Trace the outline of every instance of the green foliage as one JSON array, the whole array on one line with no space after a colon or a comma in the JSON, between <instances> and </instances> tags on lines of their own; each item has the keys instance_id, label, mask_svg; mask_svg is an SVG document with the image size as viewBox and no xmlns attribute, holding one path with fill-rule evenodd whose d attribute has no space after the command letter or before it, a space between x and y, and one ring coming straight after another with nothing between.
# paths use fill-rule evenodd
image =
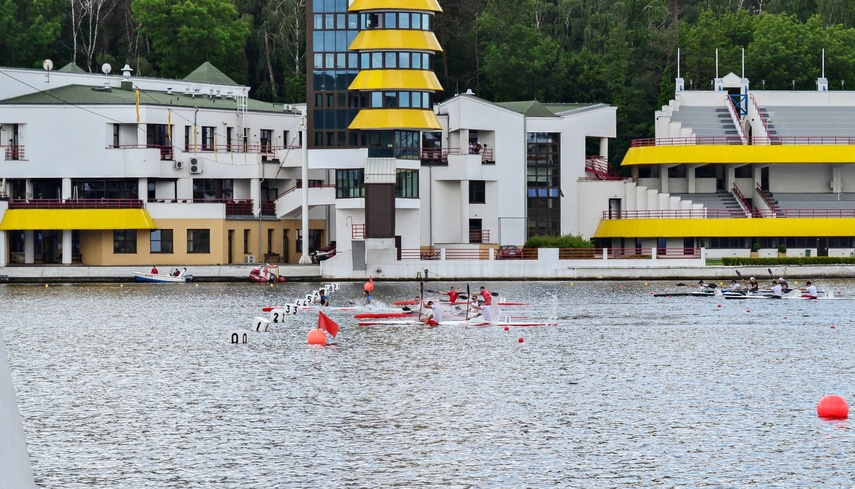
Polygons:
<instances>
[{"instance_id":1,"label":"green foliage","mask_svg":"<svg viewBox=\"0 0 855 489\"><path fill-rule=\"evenodd\" d=\"M765 258L729 257L724 257L720 259L723 266L733 267L789 265L851 265L855 264L855 257L839 257L822 256L818 257L795 257Z\"/></svg>"},{"instance_id":2,"label":"green foliage","mask_svg":"<svg viewBox=\"0 0 855 489\"><path fill-rule=\"evenodd\" d=\"M751 248L751 251L756 252L758 252L760 249L760 244L758 243L754 243Z\"/></svg>"},{"instance_id":3,"label":"green foliage","mask_svg":"<svg viewBox=\"0 0 855 489\"><path fill-rule=\"evenodd\" d=\"M780 253L786 253L787 249L785 244L782 244L778 246L777 251Z\"/></svg>"},{"instance_id":4,"label":"green foliage","mask_svg":"<svg viewBox=\"0 0 855 489\"><path fill-rule=\"evenodd\" d=\"M531 236L524 245L524 248L560 248L564 249L571 248L594 248L593 243L579 235L572 235L568 234L563 236L541 235Z\"/></svg>"},{"instance_id":5,"label":"green foliage","mask_svg":"<svg viewBox=\"0 0 855 489\"><path fill-rule=\"evenodd\" d=\"M137 27L137 32L147 38L151 47L151 59L157 65L161 76L182 78L205 61L209 61L239 83L247 79L242 54L250 32L248 20L240 17L231 0L134 0L132 6L133 19Z\"/></svg>"}]
</instances>

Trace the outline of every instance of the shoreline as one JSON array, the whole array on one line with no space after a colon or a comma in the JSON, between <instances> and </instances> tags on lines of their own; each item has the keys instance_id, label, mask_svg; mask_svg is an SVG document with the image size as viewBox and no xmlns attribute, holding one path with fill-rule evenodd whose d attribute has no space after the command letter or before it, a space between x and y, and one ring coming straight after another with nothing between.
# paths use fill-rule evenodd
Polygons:
<instances>
[{"instance_id":1,"label":"shoreline","mask_svg":"<svg viewBox=\"0 0 855 489\"><path fill-rule=\"evenodd\" d=\"M855 266L847 265L827 266L791 265L775 267L731 267L719 266L672 268L578 268L560 276L550 276L510 277L497 274L489 276L461 276L449 277L430 273L424 282L479 281L562 281L645 280L657 281L666 280L726 280L739 279L738 270L744 280L754 275L761 283L767 279L782 277L789 279L855 279ZM89 283L135 283L133 272L145 271L139 267L109 266L99 267L57 265L53 266L22 266L0 267L0 284ZM250 282L249 274L253 267L248 265L222 265L187 267L194 283L227 282ZM337 277L323 276L319 265L280 265L280 274L289 282L314 282L330 280L345 282L362 281L369 277ZM403 282L421 281L421 277L408 277L386 276L381 274L373 277L376 281Z\"/></svg>"}]
</instances>

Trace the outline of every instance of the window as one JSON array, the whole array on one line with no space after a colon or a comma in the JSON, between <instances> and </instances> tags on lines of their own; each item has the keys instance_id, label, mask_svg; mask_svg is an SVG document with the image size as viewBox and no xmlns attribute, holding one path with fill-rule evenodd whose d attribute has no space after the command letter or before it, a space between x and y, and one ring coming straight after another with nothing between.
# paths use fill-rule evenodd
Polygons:
<instances>
[{"instance_id":1,"label":"window","mask_svg":"<svg viewBox=\"0 0 855 489\"><path fill-rule=\"evenodd\" d=\"M419 170L414 170L398 169L396 172L396 197L405 198L419 198Z\"/></svg>"},{"instance_id":2,"label":"window","mask_svg":"<svg viewBox=\"0 0 855 489\"><path fill-rule=\"evenodd\" d=\"M218 199L227 200L232 198L233 194L233 180L229 179L217 180L219 179L193 179L193 200L214 200Z\"/></svg>"},{"instance_id":3,"label":"window","mask_svg":"<svg viewBox=\"0 0 855 489\"><path fill-rule=\"evenodd\" d=\"M159 229L151 231L150 238L150 253L173 253L173 229Z\"/></svg>"},{"instance_id":4,"label":"window","mask_svg":"<svg viewBox=\"0 0 855 489\"><path fill-rule=\"evenodd\" d=\"M470 180L469 185L469 204L482 204L486 203L485 181Z\"/></svg>"},{"instance_id":5,"label":"window","mask_svg":"<svg viewBox=\"0 0 855 489\"><path fill-rule=\"evenodd\" d=\"M271 153L272 149L273 131L269 129L260 129L260 137L261 153Z\"/></svg>"},{"instance_id":6,"label":"window","mask_svg":"<svg viewBox=\"0 0 855 489\"><path fill-rule=\"evenodd\" d=\"M560 223L561 208L560 171L560 134L554 133L527 133L527 221L528 235L532 236L541 234L550 235L557 235L561 234Z\"/></svg>"},{"instance_id":7,"label":"window","mask_svg":"<svg viewBox=\"0 0 855 489\"><path fill-rule=\"evenodd\" d=\"M245 254L249 254L250 244L250 231L249 229L245 229L243 233L243 253Z\"/></svg>"},{"instance_id":8,"label":"window","mask_svg":"<svg viewBox=\"0 0 855 489\"><path fill-rule=\"evenodd\" d=\"M210 253L210 229L187 229L187 253Z\"/></svg>"},{"instance_id":9,"label":"window","mask_svg":"<svg viewBox=\"0 0 855 489\"><path fill-rule=\"evenodd\" d=\"M211 151L214 149L215 139L214 141L215 133L215 128L212 126L202 126L202 151Z\"/></svg>"},{"instance_id":10,"label":"window","mask_svg":"<svg viewBox=\"0 0 855 489\"><path fill-rule=\"evenodd\" d=\"M345 170L336 170L336 198L357 198L364 197L364 169L349 169Z\"/></svg>"},{"instance_id":11,"label":"window","mask_svg":"<svg viewBox=\"0 0 855 489\"><path fill-rule=\"evenodd\" d=\"M137 252L136 235L136 230L114 230L114 253L119 254L132 254Z\"/></svg>"},{"instance_id":12,"label":"window","mask_svg":"<svg viewBox=\"0 0 855 489\"><path fill-rule=\"evenodd\" d=\"M118 148L120 144L119 134L120 132L120 125L118 124L113 124L113 146L114 148Z\"/></svg>"}]
</instances>

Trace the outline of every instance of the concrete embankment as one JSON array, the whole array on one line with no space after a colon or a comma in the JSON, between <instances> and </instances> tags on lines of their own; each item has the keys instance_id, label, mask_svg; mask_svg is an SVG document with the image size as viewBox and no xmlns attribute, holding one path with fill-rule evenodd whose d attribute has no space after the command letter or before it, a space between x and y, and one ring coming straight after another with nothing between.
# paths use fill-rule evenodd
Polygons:
<instances>
[{"instance_id":1,"label":"concrete embankment","mask_svg":"<svg viewBox=\"0 0 855 489\"><path fill-rule=\"evenodd\" d=\"M828 266L728 267L719 266L695 267L580 268L567 270L548 276L520 276L503 273L501 264L497 263L494 270L479 269L477 273L450 274L429 272L427 276L408 273L404 276L394 276L385 273L373 274L374 280L397 281L409 281L425 279L432 281L465 280L495 281L508 280L518 281L531 280L564 281L581 280L667 280L686 281L699 279L721 281L755 276L761 282L770 278L805 279L855 278L855 266L844 265ZM22 266L0 267L0 283L75 283L134 282L134 272L148 271L138 267L55 266ZM188 273L193 275L194 282L248 282L252 266L244 265L188 266ZM324 276L319 265L282 265L279 269L281 275L291 282L334 280L363 280L368 277L342 277Z\"/></svg>"}]
</instances>

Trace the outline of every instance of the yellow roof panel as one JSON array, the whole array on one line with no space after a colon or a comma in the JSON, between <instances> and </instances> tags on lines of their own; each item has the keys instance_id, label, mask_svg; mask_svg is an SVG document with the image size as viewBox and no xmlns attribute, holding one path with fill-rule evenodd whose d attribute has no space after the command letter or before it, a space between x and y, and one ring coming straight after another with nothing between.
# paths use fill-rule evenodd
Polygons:
<instances>
[{"instance_id":1,"label":"yellow roof panel","mask_svg":"<svg viewBox=\"0 0 855 489\"><path fill-rule=\"evenodd\" d=\"M855 235L855 219L851 218L729 218L683 219L679 218L659 219L624 219L602 220L594 234L594 238L658 238L681 237L800 237L811 236L822 237L851 236Z\"/></svg>"},{"instance_id":2,"label":"yellow roof panel","mask_svg":"<svg viewBox=\"0 0 855 489\"><path fill-rule=\"evenodd\" d=\"M420 30L408 30L378 29L360 31L350 46L348 50L395 50L399 51L414 50L442 52L442 48L433 32Z\"/></svg>"},{"instance_id":3,"label":"yellow roof panel","mask_svg":"<svg viewBox=\"0 0 855 489\"><path fill-rule=\"evenodd\" d=\"M0 224L0 230L105 230L128 229L157 229L152 218L145 209L14 209L6 211Z\"/></svg>"},{"instance_id":4,"label":"yellow roof panel","mask_svg":"<svg viewBox=\"0 0 855 489\"><path fill-rule=\"evenodd\" d=\"M420 11L443 12L437 0L354 0L348 9L351 12L367 10L397 10Z\"/></svg>"},{"instance_id":5,"label":"yellow roof panel","mask_svg":"<svg viewBox=\"0 0 855 489\"><path fill-rule=\"evenodd\" d=\"M440 130L441 126L434 112L428 109L362 109L347 128L357 130L384 129Z\"/></svg>"},{"instance_id":6,"label":"yellow roof panel","mask_svg":"<svg viewBox=\"0 0 855 489\"><path fill-rule=\"evenodd\" d=\"M388 89L401 90L422 90L441 91L442 87L437 78L434 72L425 70L361 70L348 89L351 90L384 90Z\"/></svg>"},{"instance_id":7,"label":"yellow roof panel","mask_svg":"<svg viewBox=\"0 0 855 489\"><path fill-rule=\"evenodd\" d=\"M855 146L849 145L687 145L683 146L651 146L629 148L620 166L645 165L706 164L747 164L751 163L762 164L851 163L855 162Z\"/></svg>"}]
</instances>

